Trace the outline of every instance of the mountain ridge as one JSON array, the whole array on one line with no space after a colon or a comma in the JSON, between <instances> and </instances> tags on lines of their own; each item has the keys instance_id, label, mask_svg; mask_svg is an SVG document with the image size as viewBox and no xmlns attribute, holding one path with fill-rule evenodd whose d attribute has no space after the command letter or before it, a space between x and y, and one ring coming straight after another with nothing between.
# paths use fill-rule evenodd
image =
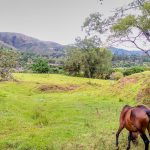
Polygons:
<instances>
[{"instance_id":1,"label":"mountain ridge","mask_svg":"<svg viewBox=\"0 0 150 150\"><path fill-rule=\"evenodd\" d=\"M63 50L64 46L55 42L48 41L44 41L25 35L20 33L6 32L0 32L0 41L5 44L7 45L11 45L9 46L12 47L22 52L30 52L38 54L47 55L52 55L54 53L58 53L59 51L61 52Z\"/></svg>"},{"instance_id":2,"label":"mountain ridge","mask_svg":"<svg viewBox=\"0 0 150 150\"><path fill-rule=\"evenodd\" d=\"M111 54L120 55L129 55L127 56L136 55L140 55L138 56L146 55L143 51L137 50L128 50L120 48L112 47L107 48L113 53Z\"/></svg>"},{"instance_id":3,"label":"mountain ridge","mask_svg":"<svg viewBox=\"0 0 150 150\"><path fill-rule=\"evenodd\" d=\"M50 41L46 41L40 40L36 38L19 33L9 32L0 32L0 47L3 48L7 48L17 50L22 52L26 52L35 53L41 55L46 55L54 57L60 57L65 55L65 54L64 50L67 45L63 45L55 42ZM137 55L141 56L146 54L145 53L141 51L135 51L131 50L131 51L114 47L110 47L108 48L113 54L118 55L126 55L130 56L133 55Z\"/></svg>"}]
</instances>

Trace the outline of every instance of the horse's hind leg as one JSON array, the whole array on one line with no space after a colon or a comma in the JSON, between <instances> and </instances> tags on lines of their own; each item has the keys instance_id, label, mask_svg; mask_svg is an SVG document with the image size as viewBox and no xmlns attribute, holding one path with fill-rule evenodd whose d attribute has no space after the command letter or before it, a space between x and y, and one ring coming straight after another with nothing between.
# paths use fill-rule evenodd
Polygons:
<instances>
[{"instance_id":1,"label":"horse's hind leg","mask_svg":"<svg viewBox=\"0 0 150 150\"><path fill-rule=\"evenodd\" d=\"M145 144L145 150L149 150L149 141L145 133L141 132L140 133L141 137L143 140Z\"/></svg>"},{"instance_id":2,"label":"horse's hind leg","mask_svg":"<svg viewBox=\"0 0 150 150\"><path fill-rule=\"evenodd\" d=\"M120 126L116 134L116 148L119 149L118 144L120 143L118 141L120 133L123 129L124 128Z\"/></svg>"},{"instance_id":3,"label":"horse's hind leg","mask_svg":"<svg viewBox=\"0 0 150 150\"><path fill-rule=\"evenodd\" d=\"M149 135L150 138L150 123L147 128Z\"/></svg>"},{"instance_id":4,"label":"horse's hind leg","mask_svg":"<svg viewBox=\"0 0 150 150\"><path fill-rule=\"evenodd\" d=\"M128 145L126 150L130 150L131 143L132 137L132 132L129 132L128 139Z\"/></svg>"}]
</instances>

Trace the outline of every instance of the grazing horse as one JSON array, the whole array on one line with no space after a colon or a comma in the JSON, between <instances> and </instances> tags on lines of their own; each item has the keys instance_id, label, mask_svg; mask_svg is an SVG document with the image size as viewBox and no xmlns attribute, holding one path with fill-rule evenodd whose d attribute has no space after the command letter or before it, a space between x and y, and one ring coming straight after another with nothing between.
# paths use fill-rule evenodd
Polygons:
<instances>
[{"instance_id":1,"label":"grazing horse","mask_svg":"<svg viewBox=\"0 0 150 150\"><path fill-rule=\"evenodd\" d=\"M118 144L118 140L120 132L125 128L129 131L128 139L128 143L127 150L131 149L130 148L130 144L132 140L133 143L135 143L138 137L138 134L140 134L141 138L142 138L145 145L145 150L148 150L149 148L149 140L146 135L145 132L147 128L149 134L150 136L150 108L147 107L143 105L140 105L133 107L126 105L125 105L122 110L120 116L120 125L118 130L116 134L116 148L119 149Z\"/></svg>"}]
</instances>

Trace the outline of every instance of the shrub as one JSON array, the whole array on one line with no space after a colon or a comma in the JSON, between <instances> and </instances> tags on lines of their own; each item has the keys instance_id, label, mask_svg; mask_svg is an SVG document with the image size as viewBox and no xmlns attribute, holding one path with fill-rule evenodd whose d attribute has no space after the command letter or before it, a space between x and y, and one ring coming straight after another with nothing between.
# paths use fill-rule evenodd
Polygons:
<instances>
[{"instance_id":1,"label":"shrub","mask_svg":"<svg viewBox=\"0 0 150 150\"><path fill-rule=\"evenodd\" d=\"M136 66L136 67L129 68L127 69L123 72L124 76L132 75L133 74L143 72L145 71L144 67L140 66Z\"/></svg>"},{"instance_id":2,"label":"shrub","mask_svg":"<svg viewBox=\"0 0 150 150\"><path fill-rule=\"evenodd\" d=\"M49 69L48 61L46 59L40 58L39 60L38 58L35 62L34 64L33 62L32 68L33 72L42 73L48 73L50 68Z\"/></svg>"},{"instance_id":3,"label":"shrub","mask_svg":"<svg viewBox=\"0 0 150 150\"><path fill-rule=\"evenodd\" d=\"M114 80L118 80L123 77L123 73L119 72L113 72L110 77L110 79Z\"/></svg>"},{"instance_id":4,"label":"shrub","mask_svg":"<svg viewBox=\"0 0 150 150\"><path fill-rule=\"evenodd\" d=\"M124 68L114 68L113 67L112 72L119 72L123 73L124 72Z\"/></svg>"}]
</instances>

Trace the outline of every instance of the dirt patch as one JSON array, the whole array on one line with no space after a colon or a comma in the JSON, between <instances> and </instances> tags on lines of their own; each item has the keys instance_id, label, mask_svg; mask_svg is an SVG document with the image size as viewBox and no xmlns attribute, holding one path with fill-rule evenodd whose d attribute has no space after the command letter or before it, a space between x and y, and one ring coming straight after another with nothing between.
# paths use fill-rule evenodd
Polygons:
<instances>
[{"instance_id":1,"label":"dirt patch","mask_svg":"<svg viewBox=\"0 0 150 150\"><path fill-rule=\"evenodd\" d=\"M138 79L136 78L132 78L134 77L130 78L132 77L125 77L121 79L117 82L117 83L112 86L113 88L113 90L118 92L124 88L125 86L130 85L136 84L138 81Z\"/></svg>"},{"instance_id":2,"label":"dirt patch","mask_svg":"<svg viewBox=\"0 0 150 150\"><path fill-rule=\"evenodd\" d=\"M147 87L142 89L138 92L136 100L137 99L138 101L142 101L146 104L150 105L150 86Z\"/></svg>"},{"instance_id":3,"label":"dirt patch","mask_svg":"<svg viewBox=\"0 0 150 150\"><path fill-rule=\"evenodd\" d=\"M38 87L38 90L42 92L51 92L49 91L56 92L71 91L76 89L80 87L76 85L48 85L44 84L46 85L42 85Z\"/></svg>"},{"instance_id":4,"label":"dirt patch","mask_svg":"<svg viewBox=\"0 0 150 150\"><path fill-rule=\"evenodd\" d=\"M121 83L119 84L125 85L129 84L133 84L137 83L137 79L135 78L130 78L124 77L126 78L122 78L119 82Z\"/></svg>"}]
</instances>

